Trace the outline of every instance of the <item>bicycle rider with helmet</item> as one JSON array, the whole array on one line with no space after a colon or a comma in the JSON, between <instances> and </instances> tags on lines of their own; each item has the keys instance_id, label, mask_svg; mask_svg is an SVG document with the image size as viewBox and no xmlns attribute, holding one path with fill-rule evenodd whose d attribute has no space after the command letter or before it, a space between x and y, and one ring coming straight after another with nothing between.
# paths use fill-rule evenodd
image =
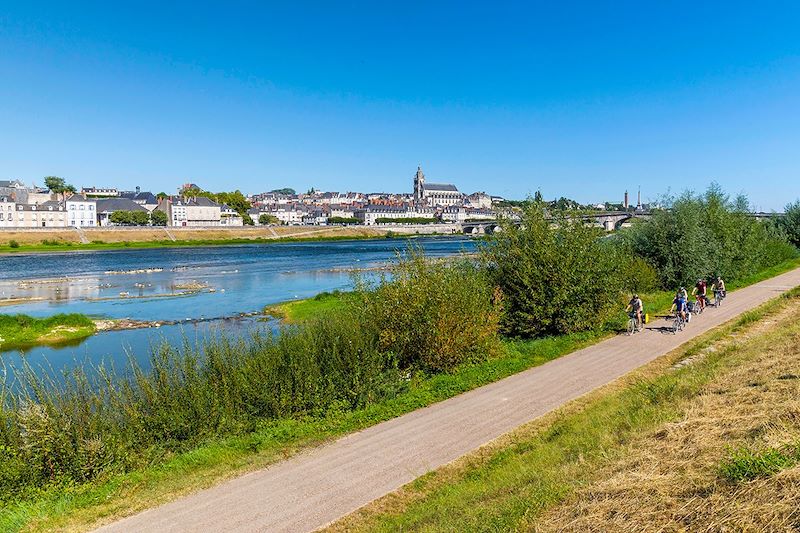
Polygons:
<instances>
[{"instance_id":1,"label":"bicycle rider with helmet","mask_svg":"<svg viewBox=\"0 0 800 533\"><path fill-rule=\"evenodd\" d=\"M726 293L725 282L719 274L716 279L711 288L712 292L720 299L726 297Z\"/></svg>"},{"instance_id":2,"label":"bicycle rider with helmet","mask_svg":"<svg viewBox=\"0 0 800 533\"><path fill-rule=\"evenodd\" d=\"M705 309L706 303L707 288L707 284L704 279L700 278L693 289L692 295L696 297L697 301L699 302L700 310Z\"/></svg>"},{"instance_id":3,"label":"bicycle rider with helmet","mask_svg":"<svg viewBox=\"0 0 800 533\"><path fill-rule=\"evenodd\" d=\"M643 303L638 294L634 294L628 304L626 308L626 312L629 312L635 316L637 329L641 329L643 326Z\"/></svg>"},{"instance_id":4,"label":"bicycle rider with helmet","mask_svg":"<svg viewBox=\"0 0 800 533\"><path fill-rule=\"evenodd\" d=\"M687 304L688 296L685 288L681 287L677 292L672 304L671 312L675 312L680 315L684 322L688 321L687 320Z\"/></svg>"}]
</instances>

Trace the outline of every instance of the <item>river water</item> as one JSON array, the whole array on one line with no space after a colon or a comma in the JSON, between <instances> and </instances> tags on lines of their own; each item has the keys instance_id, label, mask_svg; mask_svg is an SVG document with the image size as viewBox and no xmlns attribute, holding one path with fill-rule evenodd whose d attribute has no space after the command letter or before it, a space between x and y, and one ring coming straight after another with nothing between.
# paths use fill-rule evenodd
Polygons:
<instances>
[{"instance_id":1,"label":"river water","mask_svg":"<svg viewBox=\"0 0 800 533\"><path fill-rule=\"evenodd\" d=\"M366 276L374 275L375 269L387 264L409 244L406 240L382 239L374 240L256 244L236 246L165 248L0 256L0 300L23 298L26 302L0 308L0 312L47 316L58 313L81 313L100 318L129 319L151 321L183 321L183 324L144 329L101 332L73 346L39 347L0 353L3 364L19 367L24 359L35 368L46 367L57 371L77 365L94 366L102 363L122 366L130 356L146 366L151 349L161 342L197 342L211 335L246 333L254 328L275 327L274 323L251 319L230 319L241 314L261 311L265 306L289 300L307 298L324 291L350 288L353 270L362 270ZM412 239L430 258L475 251L475 241L464 237Z\"/></svg>"}]
</instances>

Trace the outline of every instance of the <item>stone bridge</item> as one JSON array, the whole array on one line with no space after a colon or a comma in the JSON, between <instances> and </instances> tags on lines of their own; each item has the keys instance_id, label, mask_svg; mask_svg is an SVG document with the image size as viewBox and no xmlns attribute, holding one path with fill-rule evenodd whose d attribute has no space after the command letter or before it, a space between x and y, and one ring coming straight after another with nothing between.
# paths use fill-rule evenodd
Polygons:
<instances>
[{"instance_id":1,"label":"stone bridge","mask_svg":"<svg viewBox=\"0 0 800 533\"><path fill-rule=\"evenodd\" d=\"M642 211L637 212L615 211L610 211L579 215L576 217L589 223L593 223L603 228L608 231L613 231L620 228L624 223L629 221L634 218L648 218L651 213ZM499 221L494 220L465 222L461 224L463 233L476 235L483 234L491 234L501 229Z\"/></svg>"}]
</instances>

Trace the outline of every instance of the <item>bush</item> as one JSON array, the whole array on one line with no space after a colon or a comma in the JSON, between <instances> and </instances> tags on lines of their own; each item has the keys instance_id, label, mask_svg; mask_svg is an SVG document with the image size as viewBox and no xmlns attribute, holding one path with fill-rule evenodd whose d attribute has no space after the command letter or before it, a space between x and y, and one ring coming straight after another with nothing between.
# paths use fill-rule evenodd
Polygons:
<instances>
[{"instance_id":1,"label":"bush","mask_svg":"<svg viewBox=\"0 0 800 533\"><path fill-rule=\"evenodd\" d=\"M685 193L677 199L666 201L670 209L655 210L650 220L640 221L622 233L633 253L655 266L659 274L662 287L666 289L684 285L693 285L697 279L720 275L731 281L743 278L795 256L797 252L773 226L749 216L749 205L746 197L739 197L732 202L716 184L712 184L703 196Z\"/></svg>"},{"instance_id":2,"label":"bush","mask_svg":"<svg viewBox=\"0 0 800 533\"><path fill-rule=\"evenodd\" d=\"M796 247L800 247L800 200L798 200L793 203L787 204L784 211L784 216L777 219L776 224L779 229L784 233L789 241Z\"/></svg>"},{"instance_id":3,"label":"bush","mask_svg":"<svg viewBox=\"0 0 800 533\"><path fill-rule=\"evenodd\" d=\"M12 240L9 241L9 247L12 248L19 248L20 245L19 244L17 241L12 239Z\"/></svg>"},{"instance_id":4,"label":"bush","mask_svg":"<svg viewBox=\"0 0 800 533\"><path fill-rule=\"evenodd\" d=\"M604 324L619 306L619 299L623 286L620 265L628 263L629 259L614 242L601 239L601 230L564 216L554 220L548 218L541 204L531 203L524 208L520 225L502 221L502 229L482 248L482 255L493 284L501 290L505 309L501 324L503 332L511 336L532 337L569 333L596 328Z\"/></svg>"},{"instance_id":5,"label":"bush","mask_svg":"<svg viewBox=\"0 0 800 533\"><path fill-rule=\"evenodd\" d=\"M449 263L427 259L419 249L410 248L388 275L382 275L378 282L371 284L359 279L356 293L368 320L377 328L381 349L393 355L401 368L416 367L431 371L449 371L459 364L481 360L496 354L499 346L497 334L501 308L499 301L493 298L492 289L484 273L474 262L464 258Z\"/></svg>"}]
</instances>

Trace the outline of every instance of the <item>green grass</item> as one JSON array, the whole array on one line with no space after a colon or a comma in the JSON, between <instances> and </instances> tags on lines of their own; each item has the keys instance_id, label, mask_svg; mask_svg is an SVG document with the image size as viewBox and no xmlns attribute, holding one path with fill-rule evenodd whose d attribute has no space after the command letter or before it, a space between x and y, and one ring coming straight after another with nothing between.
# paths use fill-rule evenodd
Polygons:
<instances>
[{"instance_id":1,"label":"green grass","mask_svg":"<svg viewBox=\"0 0 800 533\"><path fill-rule=\"evenodd\" d=\"M0 349L14 349L46 344L52 345L66 343L87 337L95 333L96 327L92 319L82 314L59 314L45 318L36 318L23 314L9 315L0 313Z\"/></svg>"},{"instance_id":2,"label":"green grass","mask_svg":"<svg viewBox=\"0 0 800 533\"><path fill-rule=\"evenodd\" d=\"M666 373L662 371L653 376L643 370L626 380L626 385L599 392L572 409L566 408L548 418L547 422L518 432L484 455L464 462L448 470L432 472L416 480L398 497L399 501L382 503L374 513L345 520L334 529L382 531L507 531L531 529L536 517L551 506L561 502L575 490L593 481L593 468L620 457L627 443L635 437L664 423L681 420L684 401L696 396L705 385L727 368L733 368L746 354L740 353L741 345L735 343L720 350L706 352L706 356L694 363ZM783 450L760 453L738 451L720 470L727 479L740 480L772 474L797 462L798 456ZM710 332L692 343L674 359L690 357L726 336L746 327L753 320L746 318ZM752 313L760 319L780 309L787 299L781 298L767 303ZM777 335L796 335L796 331L779 330ZM800 291L795 289L790 296L797 297Z\"/></svg>"},{"instance_id":3,"label":"green grass","mask_svg":"<svg viewBox=\"0 0 800 533\"><path fill-rule=\"evenodd\" d=\"M270 316L281 319L285 322L294 324L305 321L325 313L336 311L346 304L348 293L340 291L335 291L331 292L323 292L311 298L284 302L266 307L263 312Z\"/></svg>"},{"instance_id":4,"label":"green grass","mask_svg":"<svg viewBox=\"0 0 800 533\"><path fill-rule=\"evenodd\" d=\"M264 423L257 431L241 436L211 440L191 451L174 455L169 460L131 473L114 476L88 484L68 488L58 487L41 490L36 497L9 503L0 512L0 531L15 531L28 527L43 530L51 529L72 521L86 525L109 513L120 516L128 509L139 509L213 483L237 473L260 467L283 458L301 448L314 445L404 414L546 362L596 342L604 337L603 333L591 332L575 335L506 343L505 356L475 365L464 366L449 374L413 375L407 390L394 397L355 411L332 409L323 416L280 420Z\"/></svg>"},{"instance_id":5,"label":"green grass","mask_svg":"<svg viewBox=\"0 0 800 533\"><path fill-rule=\"evenodd\" d=\"M755 450L747 446L743 446L732 451L729 456L721 464L719 470L720 477L734 483L769 477L785 469L800 463L800 444L792 446L788 446L781 449L775 449Z\"/></svg>"}]
</instances>

